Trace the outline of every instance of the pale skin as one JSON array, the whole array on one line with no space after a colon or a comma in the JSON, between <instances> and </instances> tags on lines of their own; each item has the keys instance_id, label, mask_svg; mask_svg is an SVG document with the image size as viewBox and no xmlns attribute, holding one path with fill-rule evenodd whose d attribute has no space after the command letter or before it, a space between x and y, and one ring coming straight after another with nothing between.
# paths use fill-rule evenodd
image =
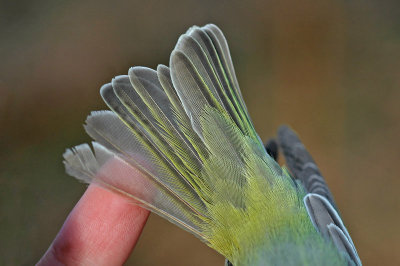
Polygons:
<instances>
[{"instance_id":1,"label":"pale skin","mask_svg":"<svg viewBox=\"0 0 400 266\"><path fill-rule=\"evenodd\" d=\"M95 184L91 184L69 215L49 248L37 264L41 266L52 265L122 265L128 258L136 244L149 215L149 211L141 208L134 204L125 197L116 193L111 192Z\"/></svg>"}]
</instances>

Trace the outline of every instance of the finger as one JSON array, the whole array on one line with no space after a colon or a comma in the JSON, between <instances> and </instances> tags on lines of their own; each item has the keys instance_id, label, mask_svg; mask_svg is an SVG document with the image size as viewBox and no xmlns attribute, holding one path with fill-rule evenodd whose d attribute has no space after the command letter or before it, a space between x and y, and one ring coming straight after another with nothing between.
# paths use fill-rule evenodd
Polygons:
<instances>
[{"instance_id":1,"label":"finger","mask_svg":"<svg viewBox=\"0 0 400 266\"><path fill-rule=\"evenodd\" d=\"M38 263L40 265L121 265L125 262L135 245L140 235L150 212L133 204L125 197L109 191L92 183L70 214L50 247Z\"/></svg>"}]
</instances>

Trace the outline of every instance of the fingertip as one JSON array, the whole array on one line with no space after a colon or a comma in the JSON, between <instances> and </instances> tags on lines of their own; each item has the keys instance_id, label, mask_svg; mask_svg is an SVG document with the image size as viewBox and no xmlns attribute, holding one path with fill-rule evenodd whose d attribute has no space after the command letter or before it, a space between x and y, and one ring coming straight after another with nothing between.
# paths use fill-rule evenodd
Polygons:
<instances>
[{"instance_id":1,"label":"fingertip","mask_svg":"<svg viewBox=\"0 0 400 266\"><path fill-rule=\"evenodd\" d=\"M106 265L114 264L119 265L123 264L129 256L137 241L147 220L149 213L150 212L134 204L125 197L107 190L95 184L91 184L70 214L50 247L37 265L85 264Z\"/></svg>"}]
</instances>

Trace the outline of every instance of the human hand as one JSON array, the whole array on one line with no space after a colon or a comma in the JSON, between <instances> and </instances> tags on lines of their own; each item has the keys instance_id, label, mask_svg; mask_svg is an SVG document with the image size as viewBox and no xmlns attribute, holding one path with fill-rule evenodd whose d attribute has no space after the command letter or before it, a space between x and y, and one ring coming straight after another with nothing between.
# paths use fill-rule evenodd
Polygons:
<instances>
[{"instance_id":1,"label":"human hand","mask_svg":"<svg viewBox=\"0 0 400 266\"><path fill-rule=\"evenodd\" d=\"M95 184L91 184L69 215L62 227L47 251L37 264L38 266L57 265L121 265L127 260L137 241L147 220L149 213L150 212L134 204L123 196L105 189Z\"/></svg>"}]
</instances>

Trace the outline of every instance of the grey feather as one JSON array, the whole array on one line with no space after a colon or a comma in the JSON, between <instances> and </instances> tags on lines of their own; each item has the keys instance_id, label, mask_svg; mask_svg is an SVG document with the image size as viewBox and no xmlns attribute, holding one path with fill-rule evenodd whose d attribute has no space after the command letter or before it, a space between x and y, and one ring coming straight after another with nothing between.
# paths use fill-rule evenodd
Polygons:
<instances>
[{"instance_id":1,"label":"grey feather","mask_svg":"<svg viewBox=\"0 0 400 266\"><path fill-rule=\"evenodd\" d=\"M333 197L326 183L313 159L303 144L295 133L287 126L281 126L278 131L278 141L284 155L287 166L292 173L294 177L300 179L307 192L312 193L316 193L323 196L329 200L332 205L336 207Z\"/></svg>"},{"instance_id":2,"label":"grey feather","mask_svg":"<svg viewBox=\"0 0 400 266\"><path fill-rule=\"evenodd\" d=\"M287 126L281 126L278 131L278 139L279 145L283 152L287 166L295 178L299 179L308 193L304 198L304 201L307 211L314 226L321 234L326 239L333 241L339 251L343 252L357 265L362 265L351 238L338 213L331 193L326 183L313 159L303 144L295 133Z\"/></svg>"},{"instance_id":3,"label":"grey feather","mask_svg":"<svg viewBox=\"0 0 400 266\"><path fill-rule=\"evenodd\" d=\"M313 193L309 193L304 197L304 201L307 211L314 226L322 235L325 239L332 239L336 246L339 239L333 239L332 236L337 237L337 231L340 230L343 234L344 237L341 237L340 243L346 246L346 250L339 245L339 250L345 252L354 260L357 265L361 265L361 263L356 250L353 242L350 236L339 215L328 200L324 197L318 194ZM351 252L349 252L347 247L351 247ZM336 229L332 229L332 225L334 225ZM334 232L331 230L335 230Z\"/></svg>"},{"instance_id":4,"label":"grey feather","mask_svg":"<svg viewBox=\"0 0 400 266\"><path fill-rule=\"evenodd\" d=\"M356 266L362 265L359 257L355 249L355 248L349 240L344 233L339 227L332 223L327 226L330 237L339 251L341 251L349 255L349 265L358 265Z\"/></svg>"},{"instance_id":5,"label":"grey feather","mask_svg":"<svg viewBox=\"0 0 400 266\"><path fill-rule=\"evenodd\" d=\"M183 35L179 39L171 56L170 61L171 73L173 84L176 90L188 116L192 121L192 125L201 138L202 133L199 128L199 119L205 106L210 106L228 113L232 119L244 134L252 137L255 141L260 142L259 138L255 131L240 92L234 71L227 43L221 31L215 25L207 25L201 28L196 26L192 27Z\"/></svg>"},{"instance_id":6,"label":"grey feather","mask_svg":"<svg viewBox=\"0 0 400 266\"><path fill-rule=\"evenodd\" d=\"M94 174L97 173L97 170L99 167L98 163L94 156L88 144L81 144L71 149L67 149L63 155L64 159L64 164L66 168L66 171L69 175L74 176L78 179L86 183L90 183Z\"/></svg>"},{"instance_id":7,"label":"grey feather","mask_svg":"<svg viewBox=\"0 0 400 266\"><path fill-rule=\"evenodd\" d=\"M213 42L216 50L219 55L220 55L220 59L221 63L224 68L229 84L233 89L236 97L239 101L241 106L245 112L246 117L250 124L252 124L251 119L244 101L235 72L234 67L231 56L227 41L222 32L216 25L212 24L208 24L203 27Z\"/></svg>"},{"instance_id":8,"label":"grey feather","mask_svg":"<svg viewBox=\"0 0 400 266\"><path fill-rule=\"evenodd\" d=\"M202 138L201 125L200 121L201 119L201 115L204 111L206 106L216 107L217 103L212 97L212 95L209 90L202 81L200 76L196 72L195 68L186 55L179 51L175 51L172 52L170 60L171 76L173 84L181 101L187 115L190 119L193 128L198 135Z\"/></svg>"},{"instance_id":9,"label":"grey feather","mask_svg":"<svg viewBox=\"0 0 400 266\"><path fill-rule=\"evenodd\" d=\"M94 183L122 194L128 197L135 203L161 216L198 237L202 240L202 236L199 229L200 220L195 212L187 206L183 204L182 199L178 198L160 185L152 179L147 178L145 171L141 171L139 167L130 165L128 160L121 155L118 155L107 148L96 142L93 142L93 152L88 144L83 144L67 150L64 154L64 163L67 169L67 173L87 183ZM192 221L198 221L194 224Z\"/></svg>"},{"instance_id":10,"label":"grey feather","mask_svg":"<svg viewBox=\"0 0 400 266\"><path fill-rule=\"evenodd\" d=\"M177 48L182 46L182 51L187 55L194 65L197 70L205 68L205 71L199 72L202 77L209 77L209 82L206 82L208 87L210 88L214 96L227 111L242 131L245 129L242 121L244 118L240 116L240 110L236 108L234 104L237 100L232 92L230 85L231 85L226 74L220 58L223 55L219 55L216 49L217 43L214 44L210 37L206 32L204 27L200 28L195 26L188 30L186 34L181 37L182 40L178 41ZM206 71L207 75L201 74ZM236 105L236 107L240 106L241 105ZM185 50L189 50L186 53ZM202 60L197 60L198 58Z\"/></svg>"}]
</instances>

